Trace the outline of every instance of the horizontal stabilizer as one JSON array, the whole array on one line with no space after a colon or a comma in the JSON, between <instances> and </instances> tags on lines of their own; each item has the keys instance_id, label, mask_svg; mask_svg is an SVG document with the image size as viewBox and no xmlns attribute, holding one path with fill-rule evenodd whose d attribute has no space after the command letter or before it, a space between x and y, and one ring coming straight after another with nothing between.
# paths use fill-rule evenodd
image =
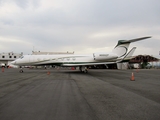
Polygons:
<instances>
[{"instance_id":1,"label":"horizontal stabilizer","mask_svg":"<svg viewBox=\"0 0 160 120\"><path fill-rule=\"evenodd\" d=\"M134 39L128 40L119 40L119 44L122 44L134 42L146 39L151 38L151 36L147 36L149 37L143 37Z\"/></svg>"}]
</instances>

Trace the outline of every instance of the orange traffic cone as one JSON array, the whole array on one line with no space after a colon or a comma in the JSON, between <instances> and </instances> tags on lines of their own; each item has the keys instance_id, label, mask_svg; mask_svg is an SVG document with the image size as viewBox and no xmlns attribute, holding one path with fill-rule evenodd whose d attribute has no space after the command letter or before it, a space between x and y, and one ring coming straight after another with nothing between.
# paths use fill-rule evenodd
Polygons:
<instances>
[{"instance_id":1,"label":"orange traffic cone","mask_svg":"<svg viewBox=\"0 0 160 120\"><path fill-rule=\"evenodd\" d=\"M131 79L129 80L134 81L135 81L134 74L132 71Z\"/></svg>"},{"instance_id":2,"label":"orange traffic cone","mask_svg":"<svg viewBox=\"0 0 160 120\"><path fill-rule=\"evenodd\" d=\"M50 75L50 71L48 71L47 74Z\"/></svg>"},{"instance_id":3,"label":"orange traffic cone","mask_svg":"<svg viewBox=\"0 0 160 120\"><path fill-rule=\"evenodd\" d=\"M2 72L4 72L4 67L2 67Z\"/></svg>"}]
</instances>

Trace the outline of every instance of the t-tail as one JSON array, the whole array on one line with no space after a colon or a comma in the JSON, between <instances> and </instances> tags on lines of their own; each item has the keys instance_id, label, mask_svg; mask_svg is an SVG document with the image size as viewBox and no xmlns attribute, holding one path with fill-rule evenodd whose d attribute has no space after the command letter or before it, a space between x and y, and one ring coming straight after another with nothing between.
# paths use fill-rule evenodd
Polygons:
<instances>
[{"instance_id":1,"label":"t-tail","mask_svg":"<svg viewBox=\"0 0 160 120\"><path fill-rule=\"evenodd\" d=\"M151 38L150 36L148 37L143 37L129 40L119 40L117 44L113 50L112 52L118 56L120 58L121 58L125 57L128 51L128 46L129 48L130 43L142 40L146 39Z\"/></svg>"}]
</instances>

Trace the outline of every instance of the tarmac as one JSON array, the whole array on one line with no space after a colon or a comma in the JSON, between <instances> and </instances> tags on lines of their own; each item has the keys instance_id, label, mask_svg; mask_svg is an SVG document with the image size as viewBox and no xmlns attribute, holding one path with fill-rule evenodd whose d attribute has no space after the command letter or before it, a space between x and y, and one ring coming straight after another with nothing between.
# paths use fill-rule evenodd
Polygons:
<instances>
[{"instance_id":1,"label":"tarmac","mask_svg":"<svg viewBox=\"0 0 160 120\"><path fill-rule=\"evenodd\" d=\"M82 73L77 70L59 69L49 69L45 70L41 69L24 69L24 73L19 73L19 69L9 68L11 69L5 69L4 72L0 72L0 120L160 120L160 69L140 70L111 70L105 69L101 70L95 69L89 70L89 73ZM133 82L130 80L133 72L134 78Z\"/></svg>"}]
</instances>

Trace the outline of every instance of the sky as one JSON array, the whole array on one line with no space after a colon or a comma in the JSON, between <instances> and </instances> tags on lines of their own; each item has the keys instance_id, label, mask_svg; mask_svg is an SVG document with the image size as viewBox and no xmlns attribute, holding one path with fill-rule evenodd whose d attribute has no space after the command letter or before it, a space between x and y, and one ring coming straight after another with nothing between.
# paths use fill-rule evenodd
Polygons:
<instances>
[{"instance_id":1,"label":"sky","mask_svg":"<svg viewBox=\"0 0 160 120\"><path fill-rule=\"evenodd\" d=\"M35 51L60 52L64 52L68 51L71 52L75 51L75 54L79 54L99 52L111 52L119 40L128 40L136 38L148 36L152 36L152 38L130 44L130 49L133 47L137 47L135 55L143 54L151 55L159 57L160 45L160 0L93 0L0 0L0 53L5 52L13 52L18 53L31 54L33 50Z\"/></svg>"}]
</instances>

